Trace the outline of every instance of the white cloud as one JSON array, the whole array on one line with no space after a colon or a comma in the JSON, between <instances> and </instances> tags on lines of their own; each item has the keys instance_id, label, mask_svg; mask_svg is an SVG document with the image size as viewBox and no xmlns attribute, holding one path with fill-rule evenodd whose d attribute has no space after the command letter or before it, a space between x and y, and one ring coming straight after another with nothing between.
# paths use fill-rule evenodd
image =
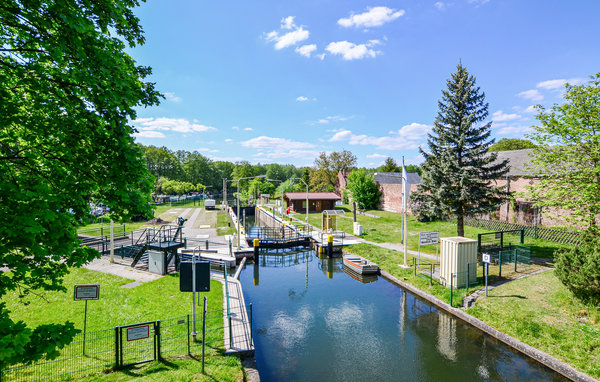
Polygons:
<instances>
[{"instance_id":1,"label":"white cloud","mask_svg":"<svg viewBox=\"0 0 600 382\"><path fill-rule=\"evenodd\" d=\"M311 44L307 45L304 45L296 48L295 51L303 56L304 56L308 58L310 57L312 52L314 52L317 48L316 44Z\"/></svg>"},{"instance_id":2,"label":"white cloud","mask_svg":"<svg viewBox=\"0 0 600 382\"><path fill-rule=\"evenodd\" d=\"M320 124L327 124L331 122L335 122L346 121L354 117L350 116L352 117L334 116L328 116L326 117L318 120L317 123Z\"/></svg>"},{"instance_id":3,"label":"white cloud","mask_svg":"<svg viewBox=\"0 0 600 382\"><path fill-rule=\"evenodd\" d=\"M181 102L182 100L182 98L175 95L175 93L171 92L165 92L164 95L167 100L174 102Z\"/></svg>"},{"instance_id":4,"label":"white cloud","mask_svg":"<svg viewBox=\"0 0 600 382\"><path fill-rule=\"evenodd\" d=\"M334 55L341 55L344 60L348 60L361 59L368 57L373 58L382 53L381 51L377 51L371 48L375 45L380 44L379 40L371 40L365 44L355 44L347 41L343 41L333 42L329 43L325 49L330 53Z\"/></svg>"},{"instance_id":5,"label":"white cloud","mask_svg":"<svg viewBox=\"0 0 600 382\"><path fill-rule=\"evenodd\" d=\"M526 113L537 113L537 110L534 105L531 105L527 107L523 112Z\"/></svg>"},{"instance_id":6,"label":"white cloud","mask_svg":"<svg viewBox=\"0 0 600 382\"><path fill-rule=\"evenodd\" d=\"M532 89L530 90L524 91L517 94L517 96L519 96L526 99L537 102L542 101L544 98L542 94L536 89Z\"/></svg>"},{"instance_id":7,"label":"white cloud","mask_svg":"<svg viewBox=\"0 0 600 382\"><path fill-rule=\"evenodd\" d=\"M243 129L245 130L243 131L253 131L253 128L247 127Z\"/></svg>"},{"instance_id":8,"label":"white cloud","mask_svg":"<svg viewBox=\"0 0 600 382\"><path fill-rule=\"evenodd\" d=\"M530 132L531 132L531 128L527 126L506 126L499 128L496 132L497 135L504 136L522 137L524 135Z\"/></svg>"},{"instance_id":9,"label":"white cloud","mask_svg":"<svg viewBox=\"0 0 600 382\"><path fill-rule=\"evenodd\" d=\"M156 131L142 131L132 134L136 137L151 138L165 138L165 136L163 133Z\"/></svg>"},{"instance_id":10,"label":"white cloud","mask_svg":"<svg viewBox=\"0 0 600 382\"><path fill-rule=\"evenodd\" d=\"M307 97L303 96L298 96L296 99L296 101L303 102L310 100Z\"/></svg>"},{"instance_id":11,"label":"white cloud","mask_svg":"<svg viewBox=\"0 0 600 382\"><path fill-rule=\"evenodd\" d=\"M289 16L287 17L282 19L281 22L281 29L288 30L290 30L295 27L294 20L295 17L293 16Z\"/></svg>"},{"instance_id":12,"label":"white cloud","mask_svg":"<svg viewBox=\"0 0 600 382\"><path fill-rule=\"evenodd\" d=\"M365 156L368 158L379 158L383 159L388 157L388 156L380 154L375 153L373 154L369 154Z\"/></svg>"},{"instance_id":13,"label":"white cloud","mask_svg":"<svg viewBox=\"0 0 600 382\"><path fill-rule=\"evenodd\" d=\"M183 133L198 132L217 131L217 129L211 126L208 126L197 123L195 119L193 123L183 118L142 118L131 121L137 129L141 131L169 130Z\"/></svg>"},{"instance_id":14,"label":"white cloud","mask_svg":"<svg viewBox=\"0 0 600 382\"><path fill-rule=\"evenodd\" d=\"M363 134L359 135L353 133L349 130L339 130L328 140L331 142L342 141L346 141L351 145L363 145L361 146L371 145L375 146L379 149L393 150L406 149L415 149L422 143L426 136L431 130L433 126L415 123L404 126L395 132L391 132L389 136L378 137L368 136Z\"/></svg>"},{"instance_id":15,"label":"white cloud","mask_svg":"<svg viewBox=\"0 0 600 382\"><path fill-rule=\"evenodd\" d=\"M497 122L508 121L519 119L522 117L518 114L509 114L505 113L501 110L497 110L499 111L494 112L492 116L493 121Z\"/></svg>"},{"instance_id":16,"label":"white cloud","mask_svg":"<svg viewBox=\"0 0 600 382\"><path fill-rule=\"evenodd\" d=\"M477 6L482 5L487 3L491 0L468 0L469 3L479 5Z\"/></svg>"},{"instance_id":17,"label":"white cloud","mask_svg":"<svg viewBox=\"0 0 600 382\"><path fill-rule=\"evenodd\" d=\"M238 130L241 129L237 126L232 126L232 130Z\"/></svg>"},{"instance_id":18,"label":"white cloud","mask_svg":"<svg viewBox=\"0 0 600 382\"><path fill-rule=\"evenodd\" d=\"M536 87L542 89L551 90L562 89L567 82L571 85L576 85L585 82L585 78L572 78L570 79L559 79L543 81L536 84Z\"/></svg>"},{"instance_id":19,"label":"white cloud","mask_svg":"<svg viewBox=\"0 0 600 382\"><path fill-rule=\"evenodd\" d=\"M198 148L193 151L196 151L202 153L217 153L220 151L216 149L204 148Z\"/></svg>"},{"instance_id":20,"label":"white cloud","mask_svg":"<svg viewBox=\"0 0 600 382\"><path fill-rule=\"evenodd\" d=\"M225 142L229 143L233 142L233 139L228 138L224 140Z\"/></svg>"},{"instance_id":21,"label":"white cloud","mask_svg":"<svg viewBox=\"0 0 600 382\"><path fill-rule=\"evenodd\" d=\"M264 35L265 39L270 42L274 42L274 49L279 50L294 45L309 38L310 33L302 26L298 26L294 24L294 16L289 16L281 20L281 29L288 32L281 34L277 31L272 31Z\"/></svg>"},{"instance_id":22,"label":"white cloud","mask_svg":"<svg viewBox=\"0 0 600 382\"><path fill-rule=\"evenodd\" d=\"M338 20L338 25L345 27L363 27L367 28L380 26L384 24L395 20L404 15L405 11L392 9L387 7L380 6L378 7L367 8L366 12L359 14L352 14L347 18L342 18Z\"/></svg>"},{"instance_id":23,"label":"white cloud","mask_svg":"<svg viewBox=\"0 0 600 382\"><path fill-rule=\"evenodd\" d=\"M279 138L264 136L259 136L246 141L241 142L242 146L251 148L262 149L266 148L269 149L276 149L280 148L285 150L294 149L299 149L312 148L316 145L306 142L301 142L283 138Z\"/></svg>"},{"instance_id":24,"label":"white cloud","mask_svg":"<svg viewBox=\"0 0 600 382\"><path fill-rule=\"evenodd\" d=\"M449 5L440 1L439 1L435 3L434 2L434 7L441 11L445 10L448 6Z\"/></svg>"},{"instance_id":25,"label":"white cloud","mask_svg":"<svg viewBox=\"0 0 600 382\"><path fill-rule=\"evenodd\" d=\"M320 59L321 61L324 60L326 54L324 53L317 55L314 56Z\"/></svg>"}]
</instances>

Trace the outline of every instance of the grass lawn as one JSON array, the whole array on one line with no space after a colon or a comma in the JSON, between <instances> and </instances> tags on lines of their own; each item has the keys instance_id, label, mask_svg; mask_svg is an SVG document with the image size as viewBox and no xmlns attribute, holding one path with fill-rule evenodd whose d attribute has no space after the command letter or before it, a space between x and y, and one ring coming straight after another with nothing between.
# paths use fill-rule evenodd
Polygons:
<instances>
[{"instance_id":1,"label":"grass lawn","mask_svg":"<svg viewBox=\"0 0 600 382\"><path fill-rule=\"evenodd\" d=\"M114 328L115 326L180 317L191 313L191 294L179 292L179 275L172 275L128 289L120 287L132 281L120 277L79 268L74 268L64 281L67 292L39 292L37 296L31 295L25 299L31 304L25 305L18 300L16 292L8 293L2 300L10 311L12 319L21 320L32 326L70 321L79 329L83 329L84 301L73 301L74 284L100 284L100 300L88 301L88 332ZM207 329L213 329L213 339L207 347L206 376L199 377L200 363L188 358L176 358L164 363L154 363L128 370L102 375L102 379L117 380L131 379L135 375L141 375L146 380L215 380L239 381L243 379L243 373L240 361L237 357L223 357L222 320L221 318L207 322ZM207 293L209 311L220 311L222 307L222 284L213 280L211 284L211 292ZM92 380L100 378L93 376Z\"/></svg>"},{"instance_id":2,"label":"grass lawn","mask_svg":"<svg viewBox=\"0 0 600 382\"><path fill-rule=\"evenodd\" d=\"M435 278L430 286L429 281L414 274L414 268L405 269L398 266L404 263L404 256L402 252L392 250L365 243L359 244L348 246L347 250L352 253L373 261L378 264L380 268L386 271L401 280L411 284L419 289L450 303L450 288L441 285ZM535 265L526 267L519 266L518 273L511 272L508 266L503 269L503 276L507 278L512 278L524 273L530 273L541 268ZM470 284L469 292L471 293L484 286L484 276L482 266L477 266L477 280L473 280ZM458 307L462 305L462 300L467 294L466 288L458 289L454 288L452 305ZM490 267L490 277L487 279L490 284L499 279L495 276L498 272L497 267ZM407 253L407 264L412 266L412 258L414 257Z\"/></svg>"},{"instance_id":3,"label":"grass lawn","mask_svg":"<svg viewBox=\"0 0 600 382\"><path fill-rule=\"evenodd\" d=\"M394 243L401 243L401 214L387 211L371 210L365 212L381 217L377 218L357 214L357 221L363 225L363 239L379 243L385 242ZM419 232L432 231L439 231L441 237L447 237L456 236L456 222L437 221L433 222L419 222L416 217L408 215L408 249L418 251L418 244ZM552 242L545 240L525 237L525 245L532 247L532 257L552 258L554 251L567 245ZM352 211L348 205L342 205L335 208L345 210L346 215L338 218L337 224L338 230L353 234L353 224ZM477 239L477 234L491 231L465 225L465 237ZM311 225L321 228L321 213L310 213L308 218ZM427 246L420 249L424 253L435 254L436 246ZM305 214L293 214L296 218L304 220ZM518 244L516 237L514 244Z\"/></svg>"},{"instance_id":4,"label":"grass lawn","mask_svg":"<svg viewBox=\"0 0 600 382\"><path fill-rule=\"evenodd\" d=\"M515 281L491 290L488 298L480 297L474 307L466 311L501 331L515 337L572 365L578 369L596 378L600 378L600 307L586 306L579 302L554 275L553 270Z\"/></svg>"},{"instance_id":5,"label":"grass lawn","mask_svg":"<svg viewBox=\"0 0 600 382\"><path fill-rule=\"evenodd\" d=\"M218 210L217 215L217 234L220 236L229 235L233 235L236 231L235 226L231 220L230 216L224 208L223 210Z\"/></svg>"}]
</instances>

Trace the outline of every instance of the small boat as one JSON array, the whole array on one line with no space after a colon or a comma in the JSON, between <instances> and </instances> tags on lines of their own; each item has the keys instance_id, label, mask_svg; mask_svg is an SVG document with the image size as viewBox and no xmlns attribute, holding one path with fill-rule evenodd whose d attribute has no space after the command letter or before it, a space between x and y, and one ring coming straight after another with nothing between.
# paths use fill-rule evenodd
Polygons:
<instances>
[{"instance_id":1,"label":"small boat","mask_svg":"<svg viewBox=\"0 0 600 382\"><path fill-rule=\"evenodd\" d=\"M345 273L357 281L364 284L373 282L378 280L378 275L376 274L368 274L360 275L353 271L348 267L344 267L343 269L344 273Z\"/></svg>"},{"instance_id":2,"label":"small boat","mask_svg":"<svg viewBox=\"0 0 600 382\"><path fill-rule=\"evenodd\" d=\"M343 261L344 267L346 267L360 275L369 274L374 274L378 273L379 269L378 265L357 255L347 253L343 255Z\"/></svg>"}]
</instances>

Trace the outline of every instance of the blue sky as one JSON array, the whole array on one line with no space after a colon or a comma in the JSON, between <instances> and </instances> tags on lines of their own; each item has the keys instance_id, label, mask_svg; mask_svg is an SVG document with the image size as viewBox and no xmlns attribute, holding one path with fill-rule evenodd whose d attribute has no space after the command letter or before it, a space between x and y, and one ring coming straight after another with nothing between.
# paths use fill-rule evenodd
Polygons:
<instances>
[{"instance_id":1,"label":"blue sky","mask_svg":"<svg viewBox=\"0 0 600 382\"><path fill-rule=\"evenodd\" d=\"M536 119L531 105L560 103L563 81L579 83L600 70L600 1L506 0L400 1L337 1L317 0L246 1L150 0L135 10L145 31L146 44L129 51L139 64L153 67L152 80L166 97L160 106L138 110L136 141L149 145L165 146L173 150L196 150L214 160L311 165L320 151L350 150L357 156L359 166L376 167L388 156L414 164L422 162L417 147L424 144L437 112L437 103L448 78L461 59L486 95L495 138L522 138Z\"/></svg>"}]
</instances>

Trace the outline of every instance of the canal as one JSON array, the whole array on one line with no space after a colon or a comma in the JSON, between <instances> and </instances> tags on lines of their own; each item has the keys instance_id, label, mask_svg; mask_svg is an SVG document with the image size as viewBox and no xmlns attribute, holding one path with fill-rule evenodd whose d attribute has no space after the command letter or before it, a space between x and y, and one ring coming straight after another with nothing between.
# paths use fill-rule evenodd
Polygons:
<instances>
[{"instance_id":1,"label":"canal","mask_svg":"<svg viewBox=\"0 0 600 382\"><path fill-rule=\"evenodd\" d=\"M312 250L297 252L261 253L258 265L249 264L240 276L247 304L253 303L255 354L261 381L556 381L564 381L563 377L480 331L445 313L380 277L364 280L344 272L341 259L319 259Z\"/></svg>"}]
</instances>

